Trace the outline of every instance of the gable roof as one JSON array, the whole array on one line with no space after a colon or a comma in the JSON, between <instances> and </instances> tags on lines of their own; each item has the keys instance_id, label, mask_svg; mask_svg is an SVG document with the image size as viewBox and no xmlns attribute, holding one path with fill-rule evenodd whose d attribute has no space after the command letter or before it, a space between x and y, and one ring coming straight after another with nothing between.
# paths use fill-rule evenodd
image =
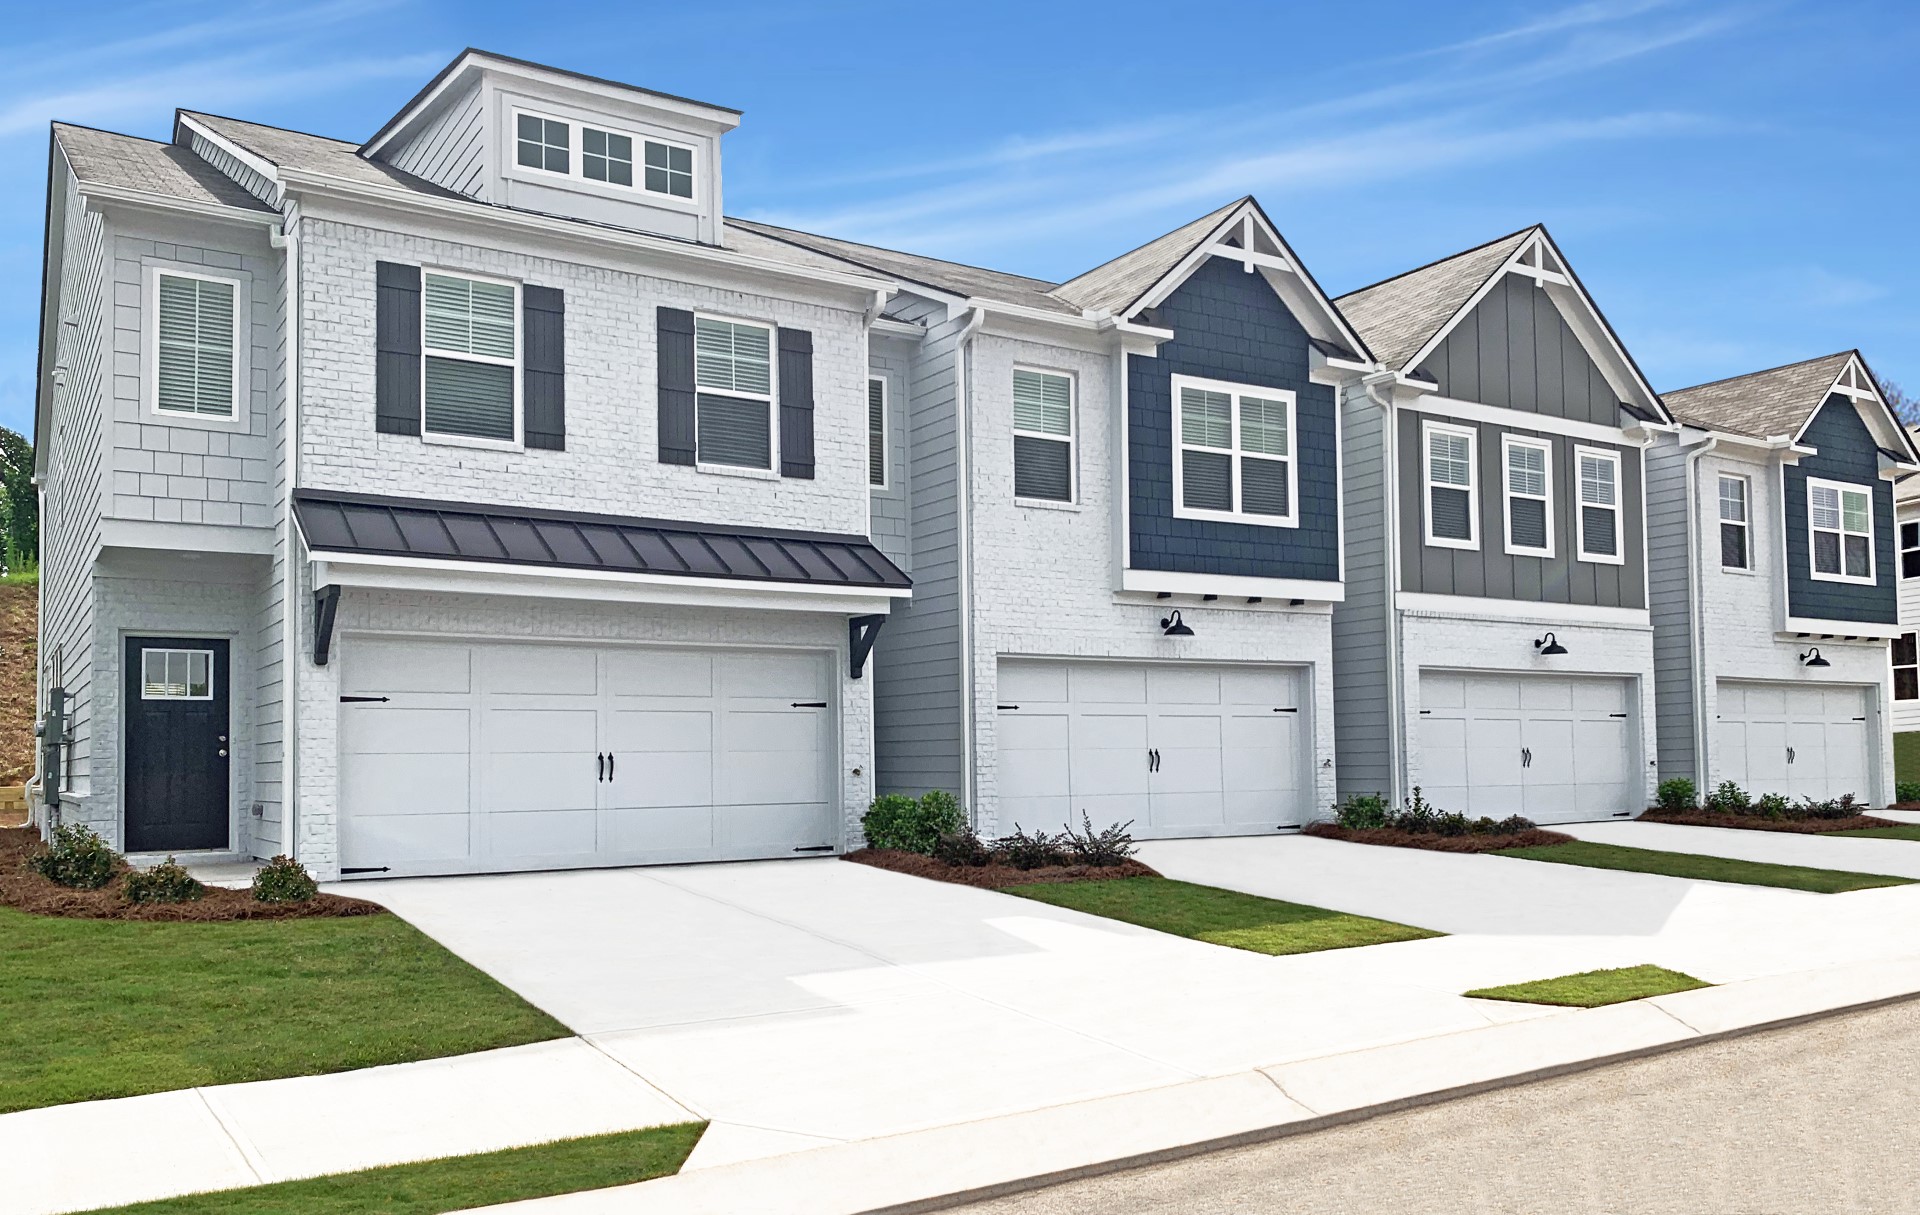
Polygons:
<instances>
[{"instance_id":1,"label":"gable roof","mask_svg":"<svg viewBox=\"0 0 1920 1215\"><path fill-rule=\"evenodd\" d=\"M1244 196L1059 285L1053 293L1060 298L1089 309L1121 315L1191 253L1237 208L1250 201L1252 196Z\"/></svg>"},{"instance_id":2,"label":"gable roof","mask_svg":"<svg viewBox=\"0 0 1920 1215\"><path fill-rule=\"evenodd\" d=\"M188 201L278 214L191 150L166 143L64 123L52 123L52 137L65 154L83 188L90 184L140 192Z\"/></svg>"},{"instance_id":3,"label":"gable roof","mask_svg":"<svg viewBox=\"0 0 1920 1215\"><path fill-rule=\"evenodd\" d=\"M1702 428L1762 439L1785 436L1796 440L1827 401L1841 377L1855 362L1873 388L1886 428L1905 447L1901 459L1920 463L1920 448L1910 430L1899 423L1864 358L1856 348L1662 394L1676 420Z\"/></svg>"},{"instance_id":4,"label":"gable roof","mask_svg":"<svg viewBox=\"0 0 1920 1215\"><path fill-rule=\"evenodd\" d=\"M185 109L176 112L179 117L188 119L246 151L282 169L319 174L350 182L407 189L441 197L475 201L393 166L361 157L356 143Z\"/></svg>"},{"instance_id":5,"label":"gable roof","mask_svg":"<svg viewBox=\"0 0 1920 1215\"><path fill-rule=\"evenodd\" d=\"M1396 371L1412 371L1404 364L1422 350L1540 227L1535 225L1336 298L1334 302L1364 338L1375 357Z\"/></svg>"}]
</instances>

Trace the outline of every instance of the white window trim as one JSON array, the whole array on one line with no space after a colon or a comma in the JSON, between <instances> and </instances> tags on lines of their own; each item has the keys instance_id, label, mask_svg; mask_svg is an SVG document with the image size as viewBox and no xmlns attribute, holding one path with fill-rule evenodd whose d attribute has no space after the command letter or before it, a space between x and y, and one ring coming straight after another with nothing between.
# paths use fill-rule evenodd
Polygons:
<instances>
[{"instance_id":1,"label":"white window trim","mask_svg":"<svg viewBox=\"0 0 1920 1215\"><path fill-rule=\"evenodd\" d=\"M1805 500L1809 575L1812 580L1862 585L1877 585L1876 527L1874 494L1872 486L1810 477L1806 481L1806 496ZM1818 572L1814 549L1816 533L1812 517L1812 495L1816 486L1831 488L1842 494L1849 492L1864 493L1868 498L1867 531L1868 574L1864 576L1849 576L1844 573L1830 574ZM1844 531L1844 497L1841 502L1842 528L1837 533L1841 538L1841 570L1845 570L1845 536L1858 534Z\"/></svg>"},{"instance_id":2,"label":"white window trim","mask_svg":"<svg viewBox=\"0 0 1920 1215\"><path fill-rule=\"evenodd\" d=\"M524 312L521 285L518 281L454 268L422 265L419 313L421 347L419 396L420 404L420 437L423 442L440 445L510 451L524 451L524 377L522 365L525 347ZM430 274L510 287L513 291L514 357L510 360L487 356L437 350L428 345L426 319L426 279ZM428 359L435 357L495 366L506 366L512 369L514 436L511 440L499 440L429 431L427 426L426 371Z\"/></svg>"},{"instance_id":3,"label":"white window trim","mask_svg":"<svg viewBox=\"0 0 1920 1215\"><path fill-rule=\"evenodd\" d=\"M872 479L872 454L871 447L875 440L869 414L867 430L869 443L868 478L869 490L884 491L890 488L893 465L889 448L891 395L888 379L885 375L870 374L867 378L870 396L874 384L879 385L881 395L880 408L880 430L878 440L881 468L881 478L877 482Z\"/></svg>"},{"instance_id":4,"label":"white window trim","mask_svg":"<svg viewBox=\"0 0 1920 1215\"><path fill-rule=\"evenodd\" d=\"M1298 528L1300 519L1299 482L1299 442L1296 393L1289 390L1175 374L1171 378L1172 408L1172 501L1174 518L1225 522L1256 526ZM1230 400L1230 446L1225 449L1194 446L1193 450L1228 455L1232 461L1234 495L1237 503L1245 484L1240 465L1245 457L1273 459L1260 453L1246 453L1240 449L1241 396L1285 402L1289 451L1287 455L1289 513L1285 515L1252 514L1241 509L1220 510L1184 506L1184 463L1182 456L1189 446L1183 442L1181 431L1181 393L1184 388L1227 394Z\"/></svg>"},{"instance_id":5,"label":"white window trim","mask_svg":"<svg viewBox=\"0 0 1920 1215\"><path fill-rule=\"evenodd\" d=\"M215 650L169 646L161 647L149 647L143 646L140 651L142 668L140 672L141 700L207 702L216 699L216 669ZM145 666L148 655L153 653L170 654L205 654L207 658L207 693L203 695L155 696L148 693Z\"/></svg>"},{"instance_id":6,"label":"white window trim","mask_svg":"<svg viewBox=\"0 0 1920 1215\"><path fill-rule=\"evenodd\" d=\"M1747 475L1733 473L1718 473L1716 477L1714 498L1716 527L1714 539L1719 540L1720 529L1733 522L1720 515L1722 496L1720 492L1721 482L1734 481L1741 485L1745 520L1739 523L1745 533L1745 545L1746 565L1726 565L1723 559L1719 566L1722 571L1749 574L1756 573L1753 520L1754 516L1753 482Z\"/></svg>"},{"instance_id":7,"label":"white window trim","mask_svg":"<svg viewBox=\"0 0 1920 1215\"><path fill-rule=\"evenodd\" d=\"M1572 464L1573 494L1577 538L1576 545L1576 559L1586 563L1624 565L1627 540L1625 521L1625 492L1621 454L1617 451L1576 445ZM1614 504L1609 508L1593 504L1597 509L1612 509L1615 515L1615 554L1589 552L1585 542L1585 510L1590 504L1584 503L1580 462L1586 456L1609 462L1613 468Z\"/></svg>"},{"instance_id":8,"label":"white window trim","mask_svg":"<svg viewBox=\"0 0 1920 1215\"><path fill-rule=\"evenodd\" d=\"M1551 440L1503 433L1501 466L1502 484L1502 519L1506 554L1551 559L1556 555L1554 498L1554 446ZM1546 545L1539 548L1517 546L1513 539L1511 505L1515 498L1544 501ZM1515 447L1541 451L1544 455L1544 491L1543 495L1517 494L1512 490L1509 454Z\"/></svg>"},{"instance_id":9,"label":"white window trim","mask_svg":"<svg viewBox=\"0 0 1920 1215\"><path fill-rule=\"evenodd\" d=\"M1066 378L1069 390L1069 432L1065 435L1021 429L1016 422L1012 428L1012 434L1053 442L1066 442L1068 446L1069 495L1067 499L1036 498L1014 495L1015 505L1049 508L1073 508L1079 505L1082 487L1078 464L1078 389L1077 376L1069 371L1026 364L1016 364L1012 369L1013 374L1023 371L1034 374ZM1007 382L1011 409L1012 377L1011 373ZM1009 471L1017 485L1017 471L1010 463ZM1015 460L1014 445L1010 444L1009 452L1010 460Z\"/></svg>"},{"instance_id":10,"label":"white window trim","mask_svg":"<svg viewBox=\"0 0 1920 1215\"><path fill-rule=\"evenodd\" d=\"M696 311L696 346L694 360L695 431L694 442L696 470L709 473L775 480L781 475L780 427L778 410L779 376L779 326L767 320ZM701 320L762 328L768 332L769 369L769 391L765 394L736 390L703 390L698 383L697 323ZM699 457L698 424L698 398L703 394L747 400L765 400L769 433L769 467L763 468L701 461Z\"/></svg>"},{"instance_id":11,"label":"white window trim","mask_svg":"<svg viewBox=\"0 0 1920 1215\"><path fill-rule=\"evenodd\" d=\"M1910 578L1904 574L1905 558L1908 553L1920 552L1920 546L1908 547L1904 545L1903 529L1910 526L1920 528L1920 519L1895 520L1896 540L1896 568L1899 581L1920 579L1920 575L1915 575Z\"/></svg>"},{"instance_id":12,"label":"white window trim","mask_svg":"<svg viewBox=\"0 0 1920 1215\"><path fill-rule=\"evenodd\" d=\"M1898 702L1909 702L1920 701L1920 696L1912 697L1899 697L1897 674L1903 670L1911 670L1916 672L1916 681L1920 683L1920 662L1905 664L1892 661L1893 652L1892 644L1898 644L1901 639L1907 636L1915 636L1911 631L1894 638L1889 646L1889 658L1893 699ZM1920 660L1920 653L1916 653L1916 658Z\"/></svg>"},{"instance_id":13,"label":"white window trim","mask_svg":"<svg viewBox=\"0 0 1920 1215\"><path fill-rule=\"evenodd\" d=\"M1479 550L1480 479L1478 473L1478 429L1473 427L1455 425L1424 418L1421 425L1422 475L1422 499L1421 506L1424 540L1428 546L1466 550ZM1432 527L1431 492L1434 486L1431 475L1432 451L1430 436L1435 433L1463 436L1468 440L1469 483L1466 488L1469 500L1468 506L1469 538L1461 539L1435 536ZM1449 484L1441 487L1456 490L1462 487Z\"/></svg>"},{"instance_id":14,"label":"white window trim","mask_svg":"<svg viewBox=\"0 0 1920 1215\"><path fill-rule=\"evenodd\" d=\"M243 375L247 366L246 352L251 326L251 302L246 281L236 276L213 273L167 263L148 263L145 267L146 276L143 327L143 390L148 414L169 424L195 425L228 430L246 430L251 423L251 393ZM164 410L159 405L159 292L162 275L226 284L234 289L234 305L232 345L233 411L229 417Z\"/></svg>"},{"instance_id":15,"label":"white window trim","mask_svg":"<svg viewBox=\"0 0 1920 1215\"><path fill-rule=\"evenodd\" d=\"M697 209L701 204L702 190L701 149L693 144L656 134L648 134L600 120L571 118L528 107L514 106L509 109L506 166L513 173L558 180L623 197L636 195L661 205ZM540 167L521 165L518 160L519 120L522 114L569 127L569 172L562 174ZM588 128L633 140L633 185L627 185L590 178L584 175L583 131ZM687 151L691 154L692 195L687 197L647 189L644 184L645 146L648 141Z\"/></svg>"}]
</instances>

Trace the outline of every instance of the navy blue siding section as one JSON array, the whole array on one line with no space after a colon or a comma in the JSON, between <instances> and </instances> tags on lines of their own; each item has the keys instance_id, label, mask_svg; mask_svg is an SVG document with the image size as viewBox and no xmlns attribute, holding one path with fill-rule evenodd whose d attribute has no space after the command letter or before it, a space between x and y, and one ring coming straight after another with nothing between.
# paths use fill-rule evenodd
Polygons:
<instances>
[{"instance_id":1,"label":"navy blue siding section","mask_svg":"<svg viewBox=\"0 0 1920 1215\"><path fill-rule=\"evenodd\" d=\"M1334 581L1339 579L1339 513L1336 403L1333 387L1310 382L1307 333L1259 273L1247 274L1240 265L1216 258L1199 268L1157 311L1156 322L1177 334L1155 357L1129 356L1130 567L1171 572ZM1300 527L1284 528L1174 518L1172 507L1172 421L1171 376L1185 374L1262 387L1287 389L1295 392Z\"/></svg>"},{"instance_id":2,"label":"navy blue siding section","mask_svg":"<svg viewBox=\"0 0 1920 1215\"><path fill-rule=\"evenodd\" d=\"M1784 468L1784 531L1787 547L1788 601L1791 616L1822 620L1891 623L1897 620L1898 597L1896 589L1892 487L1878 477L1877 443L1848 398L1835 394L1823 406L1801 440L1820 453ZM1877 584L1869 585L1814 580L1811 576L1806 482L1809 477L1872 486L1874 503L1874 562Z\"/></svg>"}]
</instances>

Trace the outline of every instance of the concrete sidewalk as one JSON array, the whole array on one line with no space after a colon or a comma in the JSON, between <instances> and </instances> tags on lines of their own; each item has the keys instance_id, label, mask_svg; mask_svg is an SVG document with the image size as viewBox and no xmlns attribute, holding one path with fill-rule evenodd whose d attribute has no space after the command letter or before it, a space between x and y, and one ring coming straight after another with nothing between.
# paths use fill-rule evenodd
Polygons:
<instances>
[{"instance_id":1,"label":"concrete sidewalk","mask_svg":"<svg viewBox=\"0 0 1920 1215\"><path fill-rule=\"evenodd\" d=\"M1920 880L1920 842L1872 837L1844 837L1818 834L1641 822L1634 821L1564 825L1553 828L1586 841L1655 850L1697 854L1733 859L1904 877Z\"/></svg>"}]
</instances>

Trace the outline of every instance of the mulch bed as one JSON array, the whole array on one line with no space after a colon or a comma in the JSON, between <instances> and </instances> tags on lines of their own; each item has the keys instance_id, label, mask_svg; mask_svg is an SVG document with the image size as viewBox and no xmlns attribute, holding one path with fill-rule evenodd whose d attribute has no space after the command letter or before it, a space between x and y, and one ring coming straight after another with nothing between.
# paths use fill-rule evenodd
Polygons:
<instances>
[{"instance_id":1,"label":"mulch bed","mask_svg":"<svg viewBox=\"0 0 1920 1215\"><path fill-rule=\"evenodd\" d=\"M1574 842L1574 836L1538 828L1508 834L1474 834L1451 836L1414 832L1391 828L1351 829L1324 822L1316 822L1303 827L1302 834L1316 837L1357 843L1455 853L1486 853L1512 848L1550 846Z\"/></svg>"},{"instance_id":2,"label":"mulch bed","mask_svg":"<svg viewBox=\"0 0 1920 1215\"><path fill-rule=\"evenodd\" d=\"M174 904L129 904L120 890L129 867L124 866L107 886L94 890L76 890L57 885L27 867L27 857L41 845L37 830L31 828L0 829L0 904L33 914L70 918L142 921L204 922L358 916L384 913L384 908L368 901L324 893L300 903L261 903L249 891L208 887L200 900Z\"/></svg>"},{"instance_id":3,"label":"mulch bed","mask_svg":"<svg viewBox=\"0 0 1920 1215\"><path fill-rule=\"evenodd\" d=\"M1161 876L1153 869L1134 858L1113 866L1067 865L1024 870L1005 865L991 865L975 867L951 865L917 853L867 848L844 854L843 860L939 881L984 888L999 888L1020 885Z\"/></svg>"},{"instance_id":4,"label":"mulch bed","mask_svg":"<svg viewBox=\"0 0 1920 1215\"><path fill-rule=\"evenodd\" d=\"M1775 820L1751 816L1719 814L1697 811L1672 811L1650 810L1640 815L1637 821L1683 825L1794 833L1816 834L1898 826L1903 825L1894 821L1867 815L1858 815L1842 819Z\"/></svg>"}]
</instances>

